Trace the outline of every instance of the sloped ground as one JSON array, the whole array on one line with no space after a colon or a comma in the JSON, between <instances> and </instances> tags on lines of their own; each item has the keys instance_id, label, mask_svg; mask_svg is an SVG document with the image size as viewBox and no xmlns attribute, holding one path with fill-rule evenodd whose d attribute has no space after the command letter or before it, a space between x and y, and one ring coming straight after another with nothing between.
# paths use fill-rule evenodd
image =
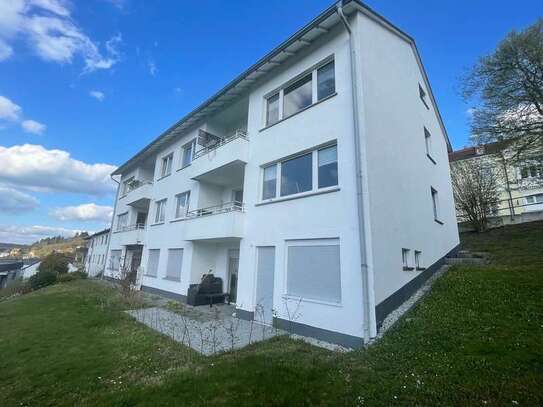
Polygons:
<instances>
[{"instance_id":1,"label":"sloped ground","mask_svg":"<svg viewBox=\"0 0 543 407\"><path fill-rule=\"evenodd\" d=\"M436 282L429 296L417 305L374 346L347 354L327 351L301 342L282 337L255 344L236 352L205 357L133 321L123 310L130 308L113 290L89 281L80 281L56 286L21 297L0 302L0 406L37 405L325 405L542 405L543 398L543 222L496 229L488 234L463 236L464 244L473 251L490 252L492 264L485 266L455 266Z\"/></svg>"}]
</instances>

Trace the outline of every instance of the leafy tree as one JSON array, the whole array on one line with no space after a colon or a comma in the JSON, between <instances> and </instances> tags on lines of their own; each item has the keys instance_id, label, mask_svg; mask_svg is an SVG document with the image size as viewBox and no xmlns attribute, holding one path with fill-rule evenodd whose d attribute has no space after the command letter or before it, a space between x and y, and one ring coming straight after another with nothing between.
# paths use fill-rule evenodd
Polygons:
<instances>
[{"instance_id":1,"label":"leafy tree","mask_svg":"<svg viewBox=\"0 0 543 407\"><path fill-rule=\"evenodd\" d=\"M41 262L39 266L39 271L48 271L60 274L68 273L68 269L69 259L65 255L58 253L53 252L45 257Z\"/></svg>"},{"instance_id":2,"label":"leafy tree","mask_svg":"<svg viewBox=\"0 0 543 407\"><path fill-rule=\"evenodd\" d=\"M472 133L477 144L484 144L497 141L514 140L516 152L514 158L518 160L540 160L543 152L543 19L539 19L536 23L521 31L512 31L499 44L493 53L481 58L464 80L464 95L467 100L476 100L481 104L473 110L472 125Z\"/></svg>"},{"instance_id":3,"label":"leafy tree","mask_svg":"<svg viewBox=\"0 0 543 407\"><path fill-rule=\"evenodd\" d=\"M468 221L477 232L482 232L486 230L488 226L488 218L494 214L498 206L498 178L494 166L479 159L469 159L451 163L451 173L453 192L456 208L460 218Z\"/></svg>"}]
</instances>

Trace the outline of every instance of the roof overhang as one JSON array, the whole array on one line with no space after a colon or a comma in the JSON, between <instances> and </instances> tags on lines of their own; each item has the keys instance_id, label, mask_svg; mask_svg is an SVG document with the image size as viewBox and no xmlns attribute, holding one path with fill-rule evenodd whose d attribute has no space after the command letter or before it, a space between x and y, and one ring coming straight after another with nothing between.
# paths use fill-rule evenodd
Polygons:
<instances>
[{"instance_id":1,"label":"roof overhang","mask_svg":"<svg viewBox=\"0 0 543 407\"><path fill-rule=\"evenodd\" d=\"M227 104L246 94L253 85L279 65L309 46L321 36L331 30L340 20L337 11L337 6L342 6L344 14L349 15L358 10L368 17L402 38L411 44L425 81L426 86L446 140L449 151L452 151L451 145L429 82L413 38L404 32L367 6L358 0L341 0L328 8L318 16L278 46L208 99L161 134L130 159L115 170L111 175L120 175L131 169L138 163L159 151L178 137L181 136Z\"/></svg>"}]
</instances>

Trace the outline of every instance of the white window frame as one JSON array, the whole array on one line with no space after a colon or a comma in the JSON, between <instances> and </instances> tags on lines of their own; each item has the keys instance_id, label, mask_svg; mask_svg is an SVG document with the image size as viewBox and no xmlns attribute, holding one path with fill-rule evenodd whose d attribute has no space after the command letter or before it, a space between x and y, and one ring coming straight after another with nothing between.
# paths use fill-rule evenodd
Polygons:
<instances>
[{"instance_id":1,"label":"white window frame","mask_svg":"<svg viewBox=\"0 0 543 407\"><path fill-rule=\"evenodd\" d=\"M125 213L118 214L117 217L116 231L119 232L123 230L128 226L128 212L123 212ZM120 221L122 217L125 217L126 221L122 225ZM93 239L92 243L92 247L94 247L97 242Z\"/></svg>"},{"instance_id":2,"label":"white window frame","mask_svg":"<svg viewBox=\"0 0 543 407\"><path fill-rule=\"evenodd\" d=\"M194 157L196 146L196 139L192 139L192 140L184 144L181 148L180 166L178 167L181 169L185 168L191 165L194 159ZM184 163L185 151L189 146L191 149L190 161L188 163Z\"/></svg>"},{"instance_id":3,"label":"white window frame","mask_svg":"<svg viewBox=\"0 0 543 407\"><path fill-rule=\"evenodd\" d=\"M425 88L419 83L418 85L419 89L419 97L422 102L429 111L430 108L427 100L428 94Z\"/></svg>"},{"instance_id":4,"label":"white window frame","mask_svg":"<svg viewBox=\"0 0 543 407\"><path fill-rule=\"evenodd\" d=\"M416 270L418 271L426 269L422 266L422 251L420 250L414 250L414 265Z\"/></svg>"},{"instance_id":5,"label":"white window frame","mask_svg":"<svg viewBox=\"0 0 543 407\"><path fill-rule=\"evenodd\" d=\"M339 167L339 152L337 146L337 141L333 141L295 154L296 155L288 156L275 162L264 165L261 168L259 194L259 203L265 203L300 197L330 190L337 190L340 184ZM311 154L312 162L312 189L310 190L282 196L281 193L282 163L308 154ZM319 151L331 147L336 147L336 158L338 165L338 181L336 185L319 188L318 183L318 172L319 168L318 161L318 155ZM264 173L265 169L276 165L276 182L275 197L263 199Z\"/></svg>"},{"instance_id":6,"label":"white window frame","mask_svg":"<svg viewBox=\"0 0 543 407\"><path fill-rule=\"evenodd\" d=\"M165 222L166 218L166 210L167 198L155 201L155 224L160 224ZM159 219L162 218L164 219Z\"/></svg>"},{"instance_id":7,"label":"white window frame","mask_svg":"<svg viewBox=\"0 0 543 407\"><path fill-rule=\"evenodd\" d=\"M429 160L434 164L436 164L436 162L434 158L433 157L433 137L432 135L426 127L424 127L424 136L425 144L426 154Z\"/></svg>"},{"instance_id":8,"label":"white window frame","mask_svg":"<svg viewBox=\"0 0 543 407\"><path fill-rule=\"evenodd\" d=\"M161 158L161 170L159 179L161 179L171 175L172 171L174 154L172 151L171 153L167 154ZM168 163L169 161L169 165L168 167Z\"/></svg>"},{"instance_id":9,"label":"white window frame","mask_svg":"<svg viewBox=\"0 0 543 407\"><path fill-rule=\"evenodd\" d=\"M287 300L290 299L303 302L314 303L338 307L343 307L344 292L343 277L342 258L341 239L338 237L328 237L326 238L298 239L290 240L285 240L284 251L284 257L282 297ZM338 302L327 301L311 298L304 298L297 296L288 294L288 249L293 246L339 246L339 265L340 301Z\"/></svg>"},{"instance_id":10,"label":"white window frame","mask_svg":"<svg viewBox=\"0 0 543 407\"><path fill-rule=\"evenodd\" d=\"M337 78L335 60L335 55L330 55L288 81L279 87L268 93L264 96L263 111L263 116L262 120L264 128L269 127L286 119L292 117L322 101L326 100L331 97L337 94L337 87L338 86L334 86L335 90L332 94L326 96L319 100L318 97L318 84L317 71L322 67L334 61L334 83L337 85ZM284 89L289 87L309 75L311 75L312 103L305 107L286 117L284 115ZM279 94L278 105L278 120L272 123L268 123L268 101L267 100Z\"/></svg>"},{"instance_id":11,"label":"white window frame","mask_svg":"<svg viewBox=\"0 0 543 407\"><path fill-rule=\"evenodd\" d=\"M414 270L414 268L411 264L411 249L403 248L402 249L402 267L404 271L410 271Z\"/></svg>"},{"instance_id":12,"label":"white window frame","mask_svg":"<svg viewBox=\"0 0 543 407\"><path fill-rule=\"evenodd\" d=\"M162 278L169 281L176 282L181 282L182 274L183 270L184 248L179 248L173 247L175 248L168 248L167 250L166 265L165 273L163 277ZM168 275L168 269L170 266L170 252L172 251L180 251L181 253L181 261L178 278L176 277Z\"/></svg>"},{"instance_id":13,"label":"white window frame","mask_svg":"<svg viewBox=\"0 0 543 407\"><path fill-rule=\"evenodd\" d=\"M190 200L190 190L180 193L175 195L174 220L175 219L181 219L186 218L187 214L189 210ZM185 207L184 214L180 217L178 213L179 205L179 198L184 195L185 195L187 196L185 200Z\"/></svg>"},{"instance_id":14,"label":"white window frame","mask_svg":"<svg viewBox=\"0 0 543 407\"><path fill-rule=\"evenodd\" d=\"M125 196L131 191L127 190L129 189L129 185L135 178L136 177L132 176L127 179L128 180L123 181L122 186L122 190L121 197Z\"/></svg>"},{"instance_id":15,"label":"white window frame","mask_svg":"<svg viewBox=\"0 0 543 407\"><path fill-rule=\"evenodd\" d=\"M160 264L160 259L162 250L160 249L148 249L147 258L147 263L144 270L144 276L153 278L157 278ZM151 256L151 251L157 251L158 253L158 258L157 258L155 274L149 274L149 260Z\"/></svg>"},{"instance_id":16,"label":"white window frame","mask_svg":"<svg viewBox=\"0 0 543 407\"><path fill-rule=\"evenodd\" d=\"M433 187L430 188L432 202L432 206L435 223L436 222L440 224L443 225L443 223L440 218L440 207L439 194L437 190Z\"/></svg>"}]
</instances>

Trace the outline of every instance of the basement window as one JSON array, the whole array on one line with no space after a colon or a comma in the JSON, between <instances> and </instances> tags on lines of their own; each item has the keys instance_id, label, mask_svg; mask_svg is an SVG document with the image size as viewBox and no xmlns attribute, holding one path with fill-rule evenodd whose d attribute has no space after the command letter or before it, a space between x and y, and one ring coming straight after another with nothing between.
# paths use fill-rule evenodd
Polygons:
<instances>
[{"instance_id":1,"label":"basement window","mask_svg":"<svg viewBox=\"0 0 543 407\"><path fill-rule=\"evenodd\" d=\"M414 257L416 270L420 271L425 269L422 265L422 252L418 250L415 250L414 253Z\"/></svg>"},{"instance_id":2,"label":"basement window","mask_svg":"<svg viewBox=\"0 0 543 407\"><path fill-rule=\"evenodd\" d=\"M411 250L409 249L402 248L402 260L403 270L405 271L409 271L414 270L414 267L410 266L410 256Z\"/></svg>"}]
</instances>

